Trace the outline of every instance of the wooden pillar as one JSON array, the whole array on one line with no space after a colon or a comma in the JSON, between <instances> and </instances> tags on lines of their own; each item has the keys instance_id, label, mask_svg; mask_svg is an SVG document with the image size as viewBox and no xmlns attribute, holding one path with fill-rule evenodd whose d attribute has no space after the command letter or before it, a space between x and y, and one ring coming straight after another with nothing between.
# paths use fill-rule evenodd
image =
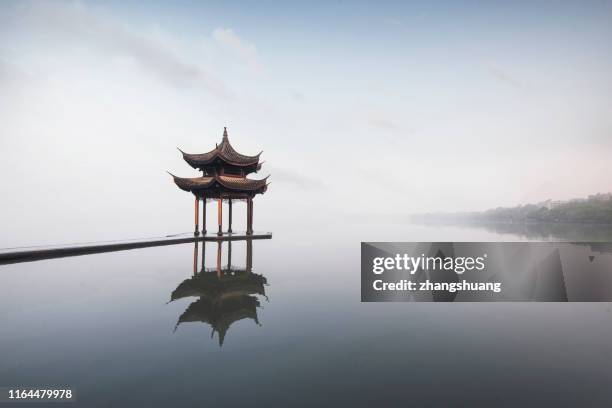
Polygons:
<instances>
[{"instance_id":1,"label":"wooden pillar","mask_svg":"<svg viewBox=\"0 0 612 408\"><path fill-rule=\"evenodd\" d=\"M231 270L231 265L232 247L232 242L230 241L228 241L228 256L227 267L228 271Z\"/></svg>"},{"instance_id":2,"label":"wooden pillar","mask_svg":"<svg viewBox=\"0 0 612 408\"><path fill-rule=\"evenodd\" d=\"M198 242L197 240L194 244L193 263L193 275L195 276L197 273L198 253Z\"/></svg>"},{"instance_id":3,"label":"wooden pillar","mask_svg":"<svg viewBox=\"0 0 612 408\"><path fill-rule=\"evenodd\" d=\"M229 209L228 228L228 233L232 233L232 201L230 198L228 201L228 207L229 205L228 211Z\"/></svg>"},{"instance_id":4,"label":"wooden pillar","mask_svg":"<svg viewBox=\"0 0 612 408\"><path fill-rule=\"evenodd\" d=\"M247 201L247 234L250 235L253 233L253 202L251 197L249 197Z\"/></svg>"},{"instance_id":5,"label":"wooden pillar","mask_svg":"<svg viewBox=\"0 0 612 408\"><path fill-rule=\"evenodd\" d=\"M246 227L246 231L247 235L249 232L250 214L250 203L248 198L247 197L246 204L246 213L247 211L246 218L247 225Z\"/></svg>"},{"instance_id":6,"label":"wooden pillar","mask_svg":"<svg viewBox=\"0 0 612 408\"><path fill-rule=\"evenodd\" d=\"M247 249L246 254L246 269L248 273L252 272L252 239L247 239L246 244Z\"/></svg>"},{"instance_id":7,"label":"wooden pillar","mask_svg":"<svg viewBox=\"0 0 612 408\"><path fill-rule=\"evenodd\" d=\"M202 233L204 236L207 232L206 227L206 205L207 203L206 198L204 195L202 198L203 204L202 213L203 211L202 222Z\"/></svg>"},{"instance_id":8,"label":"wooden pillar","mask_svg":"<svg viewBox=\"0 0 612 408\"><path fill-rule=\"evenodd\" d=\"M219 198L218 201L218 235L222 235L222 198Z\"/></svg>"},{"instance_id":9,"label":"wooden pillar","mask_svg":"<svg viewBox=\"0 0 612 408\"><path fill-rule=\"evenodd\" d=\"M199 229L199 199L196 195L195 200L195 226L194 235L196 235L196 236L200 234Z\"/></svg>"},{"instance_id":10,"label":"wooden pillar","mask_svg":"<svg viewBox=\"0 0 612 408\"><path fill-rule=\"evenodd\" d=\"M222 255L221 246L221 241L218 241L217 256L217 263L216 267L217 271L217 275L220 279L221 275L221 253Z\"/></svg>"},{"instance_id":11,"label":"wooden pillar","mask_svg":"<svg viewBox=\"0 0 612 408\"><path fill-rule=\"evenodd\" d=\"M206 242L204 241L202 241L202 253L201 268L201 272L204 273L205 271L205 256Z\"/></svg>"}]
</instances>

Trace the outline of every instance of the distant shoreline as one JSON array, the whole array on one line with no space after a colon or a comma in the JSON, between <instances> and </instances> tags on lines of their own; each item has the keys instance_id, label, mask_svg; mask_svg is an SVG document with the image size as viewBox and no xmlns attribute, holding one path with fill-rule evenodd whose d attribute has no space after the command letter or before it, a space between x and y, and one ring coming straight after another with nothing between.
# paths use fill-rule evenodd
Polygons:
<instances>
[{"instance_id":1,"label":"distant shoreline","mask_svg":"<svg viewBox=\"0 0 612 408\"><path fill-rule=\"evenodd\" d=\"M520 205L515 207L500 207L480 212L437 213L414 214L411 219L422 220L442 220L446 222L452 221L491 222L513 224L525 224L532 223L555 224L612 225L612 193L592 195L585 199L575 199L567 201L555 201L549 200L535 204Z\"/></svg>"},{"instance_id":2,"label":"distant shoreline","mask_svg":"<svg viewBox=\"0 0 612 408\"><path fill-rule=\"evenodd\" d=\"M601 226L608 226L612 227L612 222L602 222L595 220L573 220L553 221L531 220L504 220L494 219L472 218L467 217L463 218L459 217L456 218L452 217L447 218L436 214L426 215L419 215L412 215L410 219L412 222L425 223L439 223L443 224L456 223L487 224L520 225L579 225L590 226L594 225Z\"/></svg>"}]
</instances>

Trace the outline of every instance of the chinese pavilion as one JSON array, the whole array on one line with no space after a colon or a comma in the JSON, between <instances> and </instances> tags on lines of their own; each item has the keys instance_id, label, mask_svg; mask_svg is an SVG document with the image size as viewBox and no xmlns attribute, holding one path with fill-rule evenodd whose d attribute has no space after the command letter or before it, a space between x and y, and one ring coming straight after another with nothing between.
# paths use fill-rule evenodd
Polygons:
<instances>
[{"instance_id":1,"label":"chinese pavilion","mask_svg":"<svg viewBox=\"0 0 612 408\"><path fill-rule=\"evenodd\" d=\"M178 177L171 174L175 183L180 189L192 193L195 197L195 228L194 235L199 235L199 202L203 201L203 212L202 233L206 235L206 204L208 200L217 200L218 206L218 235L223 235L222 226L222 202L227 201L229 214L227 233L232 233L232 202L237 201L247 201L247 235L253 235L253 199L255 195L265 193L268 185L267 180L269 176L260 180L246 178L251 173L255 173L260 170L262 164L259 160L261 152L254 156L249 156L238 153L229 142L227 128L224 129L221 143L216 145L214 149L206 153L196 154L186 153L179 149L185 161L192 167L202 172L202 177L186 178Z\"/></svg>"},{"instance_id":2,"label":"chinese pavilion","mask_svg":"<svg viewBox=\"0 0 612 408\"><path fill-rule=\"evenodd\" d=\"M201 270L198 270L198 241L194 243L194 264L193 276L179 284L175 290L171 293L170 302L185 298L196 297L197 299L189 305L179 318L175 326L175 332L181 323L196 322L206 323L212 327L211 337L216 331L221 347L231 324L241 320L252 320L259 325L258 311L261 297L267 299L265 288L268 280L262 275L252 272L252 240L246 240L246 264L244 268L232 266L232 241L228 241L227 262L226 266L221 264L222 252L222 242L217 242L217 248L216 267L209 268L205 267L205 254L206 242L202 242L202 259Z\"/></svg>"}]
</instances>

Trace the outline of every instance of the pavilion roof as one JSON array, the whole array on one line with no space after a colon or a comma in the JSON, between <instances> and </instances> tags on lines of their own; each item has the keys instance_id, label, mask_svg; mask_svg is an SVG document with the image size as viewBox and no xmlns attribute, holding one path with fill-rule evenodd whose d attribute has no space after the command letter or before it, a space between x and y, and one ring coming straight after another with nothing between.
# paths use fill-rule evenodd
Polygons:
<instances>
[{"instance_id":1,"label":"pavilion roof","mask_svg":"<svg viewBox=\"0 0 612 408\"><path fill-rule=\"evenodd\" d=\"M219 159L229 164L236 166L248 166L255 165L259 162L259 158L262 152L261 152L254 156L243 155L237 152L230 143L228 138L227 129L224 127L222 142L209 152L197 154L186 153L179 149L181 152L185 161L194 168L201 168L211 164L217 159Z\"/></svg>"},{"instance_id":2,"label":"pavilion roof","mask_svg":"<svg viewBox=\"0 0 612 408\"><path fill-rule=\"evenodd\" d=\"M252 295L259 295L266 296L265 292L266 278L261 275L247 272L229 273L223 273L219 278L216 272L203 272L183 281L172 293L169 301L174 301L181 298L194 296L205 297L219 301L233 296Z\"/></svg>"},{"instance_id":3,"label":"pavilion roof","mask_svg":"<svg viewBox=\"0 0 612 408\"><path fill-rule=\"evenodd\" d=\"M254 192L261 189L265 190L267 186L267 180L269 176L263 179L257 180L249 179L245 177L236 177L215 175L190 178L184 178L176 176L170 173L173 178L176 185L182 190L191 192L200 191L204 191L218 185L229 190L250 192Z\"/></svg>"},{"instance_id":4,"label":"pavilion roof","mask_svg":"<svg viewBox=\"0 0 612 408\"><path fill-rule=\"evenodd\" d=\"M210 299L203 297L190 304L183 314L179 318L175 326L175 332L181 323L192 322L203 322L209 324L213 330L212 335L217 331L219 338L219 345L222 346L227 332L232 323L244 319L252 319L258 324L257 308L261 306L258 300L255 296L242 295L244 296L234 297L222 302L215 302Z\"/></svg>"}]
</instances>

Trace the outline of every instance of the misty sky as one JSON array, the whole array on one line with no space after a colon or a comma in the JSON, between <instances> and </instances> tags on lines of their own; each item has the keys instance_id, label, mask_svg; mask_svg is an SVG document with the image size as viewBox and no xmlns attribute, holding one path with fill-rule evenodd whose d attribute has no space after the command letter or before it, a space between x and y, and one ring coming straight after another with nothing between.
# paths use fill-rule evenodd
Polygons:
<instances>
[{"instance_id":1,"label":"misty sky","mask_svg":"<svg viewBox=\"0 0 612 408\"><path fill-rule=\"evenodd\" d=\"M192 198L174 185L165 170L184 176L198 175L182 159L176 147L189 152L208 152L220 139L224 125L228 127L231 142L241 153L254 154L262 150L266 163L258 178L271 173L269 193L255 199L255 227L269 230L307 220L315 229L334 217L349 222L414 212L478 210L498 206L576 197L612 190L612 3L608 2L412 2L258 3L194 2L4 2L0 3L0 156L2 245L123 237L189 231L192 220Z\"/></svg>"}]
</instances>

